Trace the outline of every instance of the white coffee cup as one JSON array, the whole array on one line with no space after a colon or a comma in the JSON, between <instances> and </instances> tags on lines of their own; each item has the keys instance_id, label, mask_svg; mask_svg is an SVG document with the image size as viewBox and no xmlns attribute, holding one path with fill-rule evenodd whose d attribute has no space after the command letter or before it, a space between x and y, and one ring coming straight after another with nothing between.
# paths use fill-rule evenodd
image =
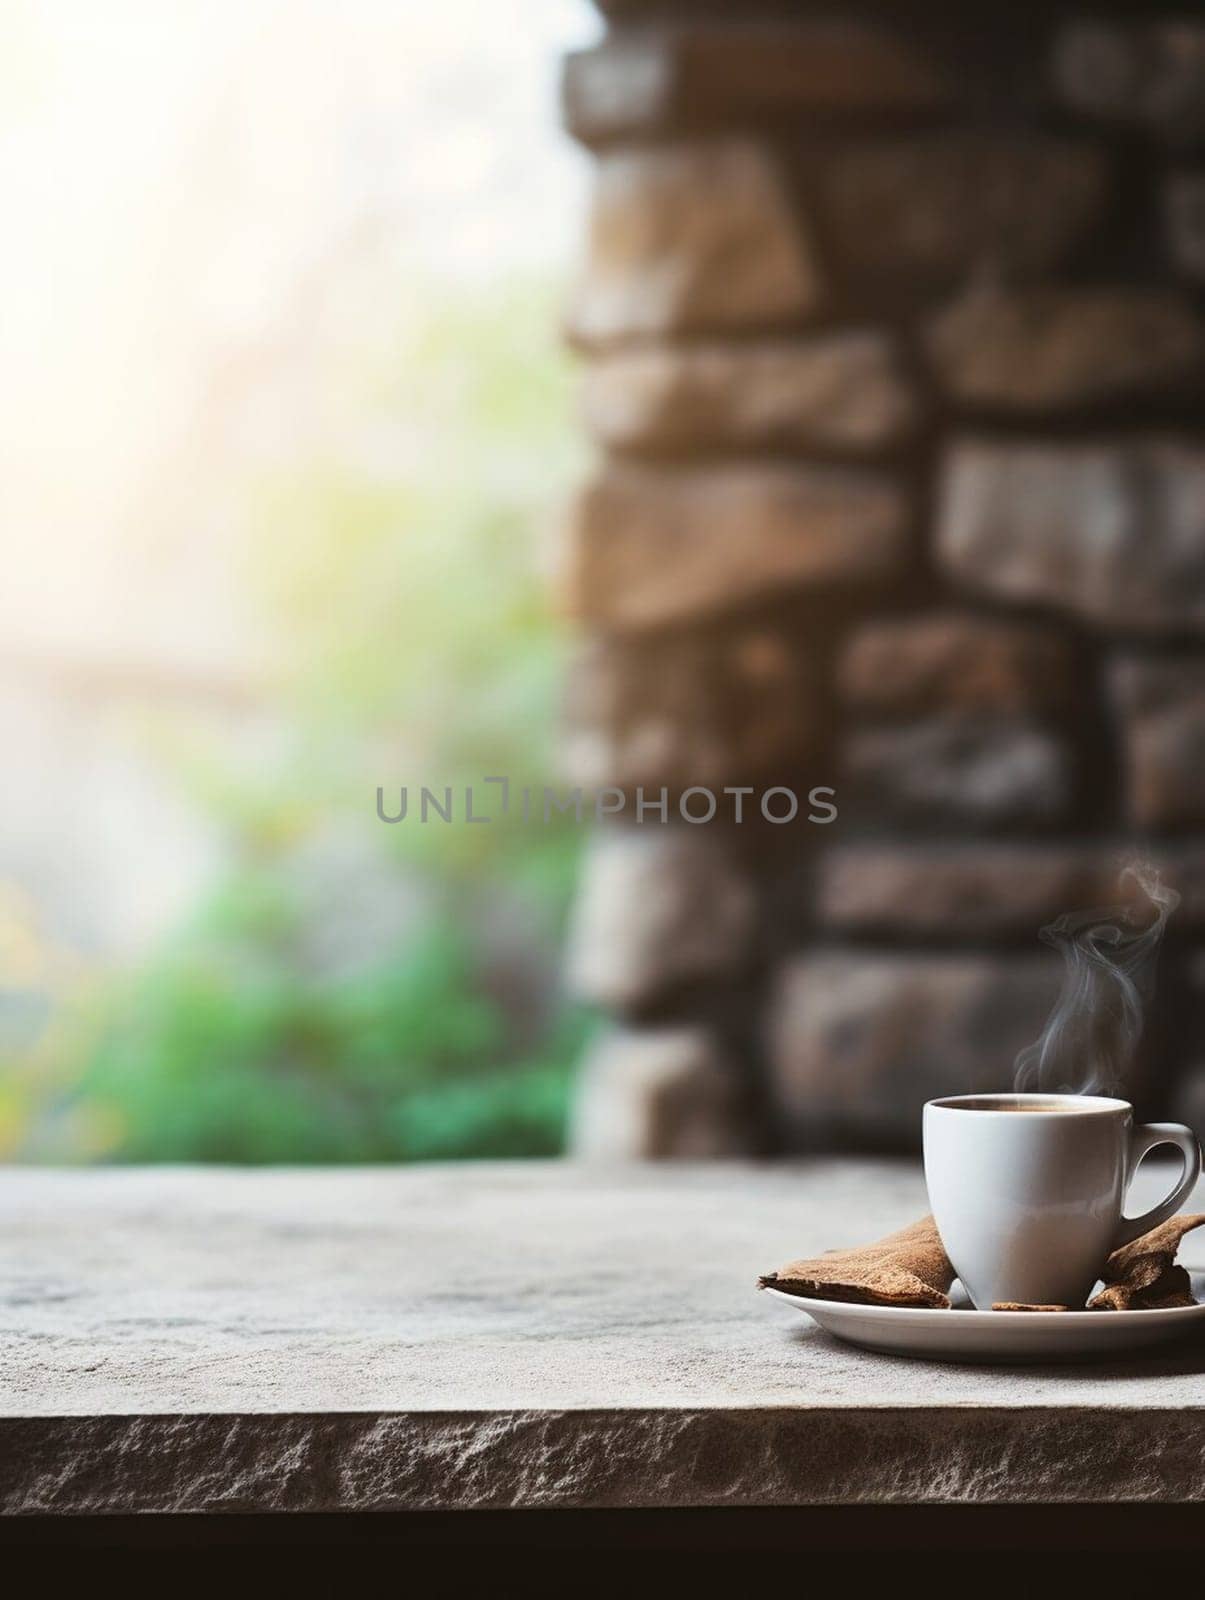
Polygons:
<instances>
[{"instance_id":1,"label":"white coffee cup","mask_svg":"<svg viewBox=\"0 0 1205 1600\"><path fill-rule=\"evenodd\" d=\"M1175 1215L1193 1188L1201 1171L1201 1148L1194 1132L1174 1122L1134 1126L1131 1106L1121 1099L1059 1094L977 1094L933 1100L924 1107L923 1132L925 1171L931 1209L951 1264L975 1307L983 1311L1000 1302L1083 1306L1111 1251ZM1183 1158L1183 1174L1167 1198L1140 1217L1125 1217L1123 1208L1130 1181L1144 1154L1163 1143L1177 1146Z\"/></svg>"}]
</instances>

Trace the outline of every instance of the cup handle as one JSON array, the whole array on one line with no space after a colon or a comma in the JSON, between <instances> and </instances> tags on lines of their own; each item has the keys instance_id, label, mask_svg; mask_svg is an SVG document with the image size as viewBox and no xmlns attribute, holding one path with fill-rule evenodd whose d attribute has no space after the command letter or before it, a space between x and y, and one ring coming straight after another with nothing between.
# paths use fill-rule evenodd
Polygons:
<instances>
[{"instance_id":1,"label":"cup handle","mask_svg":"<svg viewBox=\"0 0 1205 1600\"><path fill-rule=\"evenodd\" d=\"M1127 1187L1143 1157L1152 1149L1162 1144L1173 1144L1179 1149L1183 1160L1183 1172L1176 1186L1166 1199L1142 1215L1134 1218L1122 1217L1114 1248L1119 1248L1149 1231L1175 1214L1189 1195L1200 1176L1202 1160L1200 1145L1196 1135L1186 1126L1172 1122L1135 1126L1132 1131L1127 1182Z\"/></svg>"}]
</instances>

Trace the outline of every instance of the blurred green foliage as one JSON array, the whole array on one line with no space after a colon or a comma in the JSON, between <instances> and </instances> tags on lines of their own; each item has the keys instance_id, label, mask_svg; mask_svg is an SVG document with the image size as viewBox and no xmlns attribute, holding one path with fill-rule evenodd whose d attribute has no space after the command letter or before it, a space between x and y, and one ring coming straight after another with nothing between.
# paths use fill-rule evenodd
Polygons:
<instances>
[{"instance_id":1,"label":"blurred green foliage","mask_svg":"<svg viewBox=\"0 0 1205 1600\"><path fill-rule=\"evenodd\" d=\"M510 1062L506 1012L480 991L464 936L455 925L436 920L405 957L326 981L303 982L286 940L272 938L247 915L251 898L239 884L223 917L211 916L138 980L98 1044L83 1089L106 1113L120 1140L114 1153L131 1160L331 1162L554 1154L560 1150L569 1068L581 1038L580 1018L560 1016L533 1053Z\"/></svg>"},{"instance_id":2,"label":"blurred green foliage","mask_svg":"<svg viewBox=\"0 0 1205 1600\"><path fill-rule=\"evenodd\" d=\"M504 772L515 784L548 782L562 646L549 615L539 551L552 512L578 466L566 361L556 342L556 286L526 281L476 290L412 283L398 327L338 374L345 436L390 437L384 470L357 467L355 449L335 449L248 484L248 582L288 666L276 699L286 733L268 757L241 764L166 720L155 732L161 763L225 837L230 872L142 970L92 987L52 1066L59 1089L25 1146L50 1158L276 1162L350 1161L552 1154L562 1146L568 1081L588 1023L559 997L554 972L579 839L567 818L549 825L384 825L376 819L376 786L467 784ZM304 889L307 852L331 833L353 836L376 902L410 896L418 906L407 927L352 951L314 955L325 921L358 917L337 878L317 895Z\"/></svg>"}]
</instances>

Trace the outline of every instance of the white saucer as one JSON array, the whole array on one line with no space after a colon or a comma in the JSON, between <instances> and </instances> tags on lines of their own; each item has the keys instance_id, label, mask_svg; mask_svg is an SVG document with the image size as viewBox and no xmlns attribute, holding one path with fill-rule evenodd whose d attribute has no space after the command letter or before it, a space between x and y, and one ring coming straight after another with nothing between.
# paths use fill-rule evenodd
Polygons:
<instances>
[{"instance_id":1,"label":"white saucer","mask_svg":"<svg viewBox=\"0 0 1205 1600\"><path fill-rule=\"evenodd\" d=\"M1031 1362L1105 1358L1172 1343L1192 1335L1205 1338L1205 1304L1162 1310L1052 1312L979 1312L970 1307L957 1282L950 1294L955 1309L900 1308L807 1298L767 1287L764 1292L813 1318L825 1331L843 1341L883 1353L941 1360ZM1205 1271L1190 1270L1194 1293L1205 1297Z\"/></svg>"}]
</instances>

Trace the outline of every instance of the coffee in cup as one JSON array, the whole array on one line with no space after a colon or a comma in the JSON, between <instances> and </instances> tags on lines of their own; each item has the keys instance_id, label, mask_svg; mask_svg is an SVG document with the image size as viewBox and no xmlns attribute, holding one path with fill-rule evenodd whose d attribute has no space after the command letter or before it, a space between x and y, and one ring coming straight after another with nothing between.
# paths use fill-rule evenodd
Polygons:
<instances>
[{"instance_id":1,"label":"coffee in cup","mask_svg":"<svg viewBox=\"0 0 1205 1600\"><path fill-rule=\"evenodd\" d=\"M1083 1307L1111 1251L1157 1226L1180 1209L1201 1174L1201 1151L1195 1133L1178 1123L1135 1125L1129 1103L1104 1096L1008 1093L949 1097L929 1102L924 1109L924 1164L931 1208L950 1262L977 1310L1002 1302ZM1179 1148L1184 1165L1179 1180L1164 1201L1139 1217L1126 1217L1122 1212L1130 1181L1145 1153L1165 1143Z\"/></svg>"}]
</instances>

